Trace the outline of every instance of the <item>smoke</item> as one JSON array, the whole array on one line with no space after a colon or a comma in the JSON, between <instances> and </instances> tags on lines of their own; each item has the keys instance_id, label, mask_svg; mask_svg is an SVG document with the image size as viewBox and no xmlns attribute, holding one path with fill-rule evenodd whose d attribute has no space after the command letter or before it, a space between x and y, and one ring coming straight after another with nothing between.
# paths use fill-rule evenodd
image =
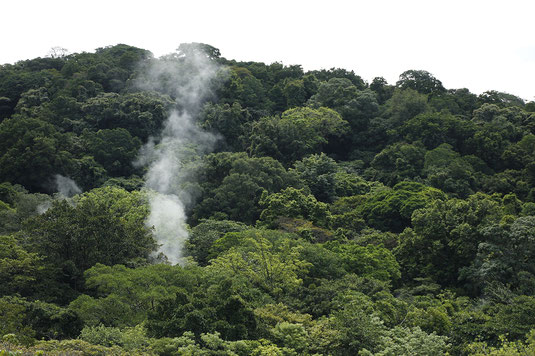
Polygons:
<instances>
[{"instance_id":1,"label":"smoke","mask_svg":"<svg viewBox=\"0 0 535 356\"><path fill-rule=\"evenodd\" d=\"M176 99L176 110L172 111L166 121L159 137L152 138L141 150L136 164L149 167L145 177L145 187L148 188L150 212L145 224L151 228L159 246L158 256L162 252L171 264L183 264L183 246L188 237L186 226L186 204L191 198L189 192L184 187L184 175L182 171L185 163L192 150L197 154L204 154L211 150L217 139L214 135L200 129L195 121L204 101L213 95L211 89L220 72L219 67L202 52L193 52L186 55L182 54L166 56L152 62L139 77L136 84L141 90L160 91Z\"/></svg>"}]
</instances>

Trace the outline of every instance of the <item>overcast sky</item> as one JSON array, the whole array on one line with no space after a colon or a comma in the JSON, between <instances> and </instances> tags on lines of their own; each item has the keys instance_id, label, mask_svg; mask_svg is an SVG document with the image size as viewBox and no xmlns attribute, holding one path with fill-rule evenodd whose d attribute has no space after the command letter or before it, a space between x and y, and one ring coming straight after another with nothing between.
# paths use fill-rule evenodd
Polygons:
<instances>
[{"instance_id":1,"label":"overcast sky","mask_svg":"<svg viewBox=\"0 0 535 356\"><path fill-rule=\"evenodd\" d=\"M0 63L12 63L19 60L45 56L54 45L66 48L71 52L92 51L96 48L123 43L149 50L157 57L174 51L181 42L202 42L217 47L225 58L247 61L278 62L302 65L305 70L338 67L353 70L369 82L376 76L382 76L390 83L395 83L400 73L409 69L425 69L442 81L446 88L468 88L476 94L492 89L517 95L527 100L535 100L535 0L481 1L477 0L419 1L414 0L320 1L272 0L268 1L206 0L173 1L153 0L140 1L106 0L79 1L73 0L3 0L1 6L0 32L2 36Z\"/></svg>"}]
</instances>

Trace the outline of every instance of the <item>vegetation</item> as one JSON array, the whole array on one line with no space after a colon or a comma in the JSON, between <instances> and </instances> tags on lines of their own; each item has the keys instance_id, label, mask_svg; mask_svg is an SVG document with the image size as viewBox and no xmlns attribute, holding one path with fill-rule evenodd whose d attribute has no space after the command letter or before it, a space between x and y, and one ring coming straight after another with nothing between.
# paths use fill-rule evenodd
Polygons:
<instances>
[{"instance_id":1,"label":"vegetation","mask_svg":"<svg viewBox=\"0 0 535 356\"><path fill-rule=\"evenodd\" d=\"M182 44L176 53L157 59L145 50L122 44L90 52L26 60L0 67L0 355L34 354L113 355L523 355L535 353L535 104L495 90L476 95L465 89L447 89L429 71L407 70L394 85L378 77L369 84L353 72L338 68L306 72L301 67L224 59L217 48L202 44ZM172 112L190 106L161 74L164 86L147 88L138 83L150 80L149 69L160 62L173 69L188 66L184 58L200 55L218 68L211 90L195 113L195 126L219 137L210 150L195 148L195 142L181 147L180 185L168 188L185 200L189 237L184 248L185 264L172 266L156 253L158 246L153 229L147 226L150 192L143 187L146 169L136 161L145 144L165 145L158 137ZM58 195L64 176L78 184Z\"/></svg>"}]
</instances>

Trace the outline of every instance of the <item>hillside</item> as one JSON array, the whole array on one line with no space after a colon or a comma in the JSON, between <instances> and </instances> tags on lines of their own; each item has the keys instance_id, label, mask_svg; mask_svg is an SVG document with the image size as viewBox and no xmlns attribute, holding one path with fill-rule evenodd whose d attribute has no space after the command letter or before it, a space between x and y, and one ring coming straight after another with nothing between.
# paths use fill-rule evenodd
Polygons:
<instances>
[{"instance_id":1,"label":"hillside","mask_svg":"<svg viewBox=\"0 0 535 356\"><path fill-rule=\"evenodd\" d=\"M126 355L521 355L535 352L535 102L526 103L514 95L491 90L477 96L466 89L449 89L426 70L406 70L395 84L376 77L370 84L354 72L338 68L305 72L300 66L237 61L222 57L219 50L206 44L181 44L176 52L156 59L149 51L122 44L98 49L93 53L58 54L0 66L0 338L0 353Z\"/></svg>"}]
</instances>

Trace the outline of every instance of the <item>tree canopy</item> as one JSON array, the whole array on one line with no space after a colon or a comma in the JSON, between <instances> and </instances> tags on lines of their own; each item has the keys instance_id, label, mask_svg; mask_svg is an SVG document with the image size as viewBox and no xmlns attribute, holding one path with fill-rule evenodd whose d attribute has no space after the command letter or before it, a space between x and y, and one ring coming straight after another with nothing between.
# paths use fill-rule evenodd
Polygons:
<instances>
[{"instance_id":1,"label":"tree canopy","mask_svg":"<svg viewBox=\"0 0 535 356\"><path fill-rule=\"evenodd\" d=\"M336 68L307 71L300 65L240 61L225 58L219 49L204 43L184 43L171 54L156 59L149 51L123 44L100 48L91 53L73 53L54 47L48 56L0 66L0 354L182 355L532 355L535 350L535 104L508 93L493 90L477 95L464 88L448 88L428 70L408 69L393 84L378 76L369 83L352 70ZM172 226L160 231L156 226L154 197L167 194L164 222ZM164 254L177 250L179 264ZM164 249L165 238L175 241Z\"/></svg>"}]
</instances>

